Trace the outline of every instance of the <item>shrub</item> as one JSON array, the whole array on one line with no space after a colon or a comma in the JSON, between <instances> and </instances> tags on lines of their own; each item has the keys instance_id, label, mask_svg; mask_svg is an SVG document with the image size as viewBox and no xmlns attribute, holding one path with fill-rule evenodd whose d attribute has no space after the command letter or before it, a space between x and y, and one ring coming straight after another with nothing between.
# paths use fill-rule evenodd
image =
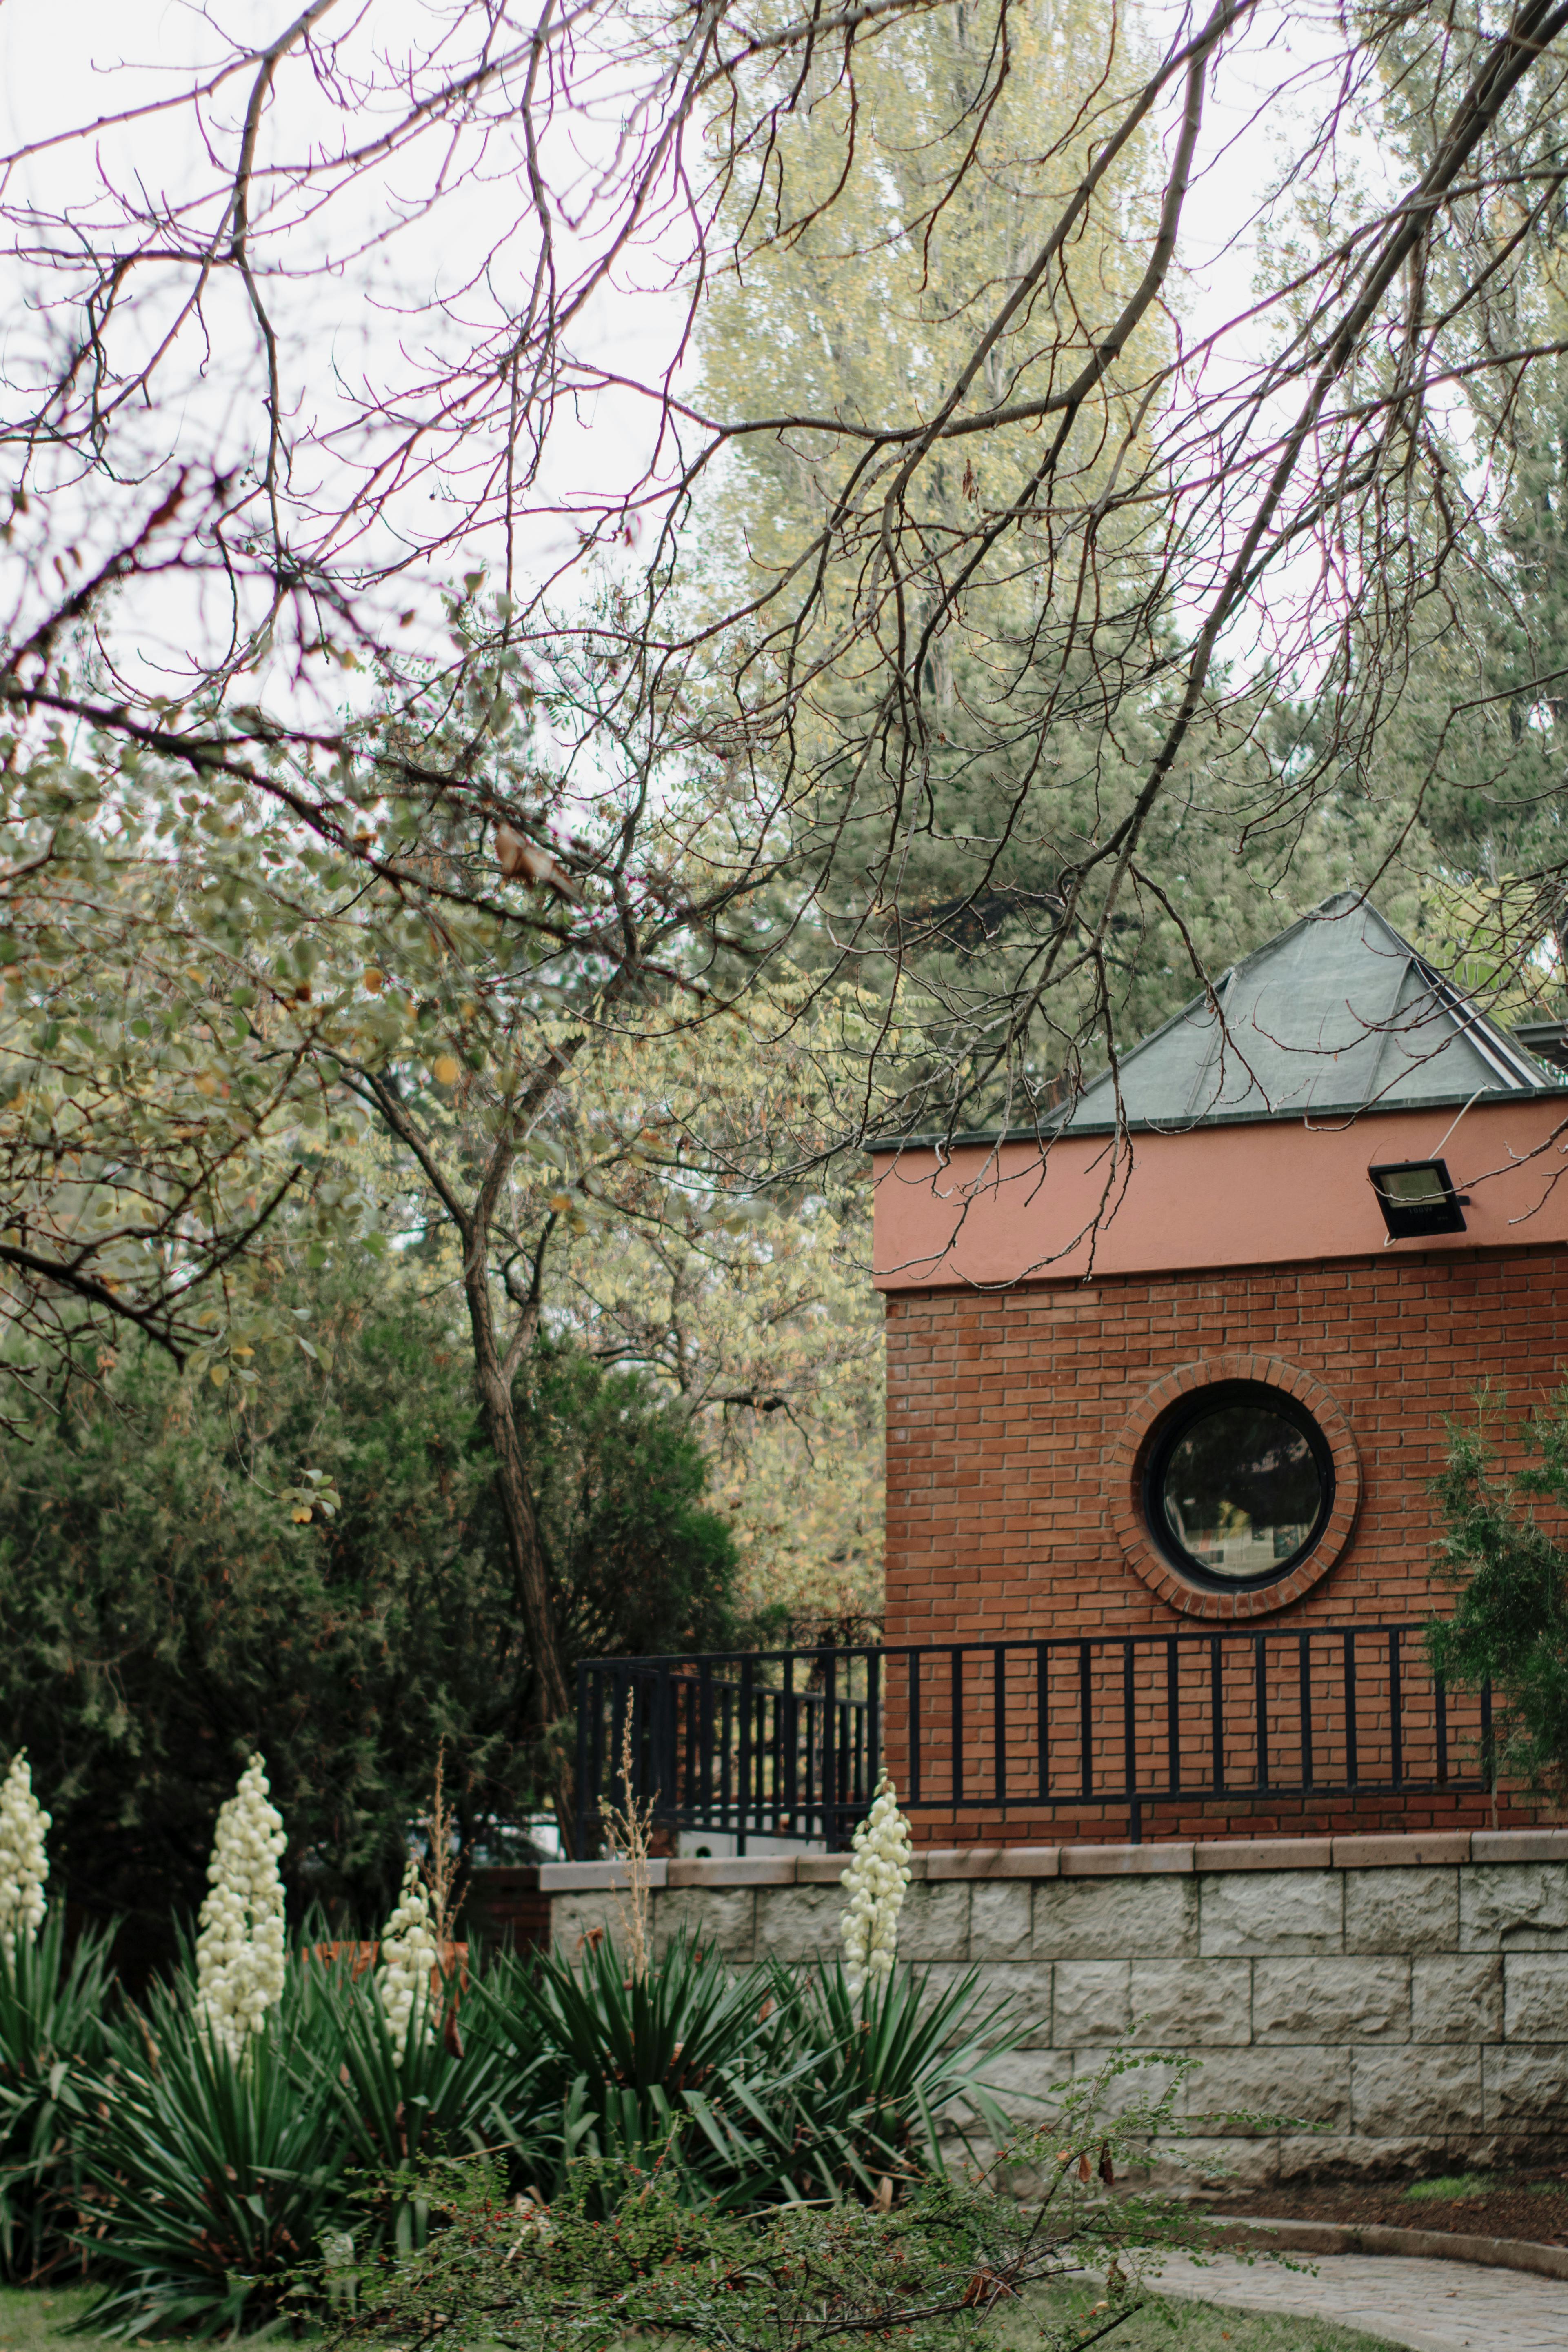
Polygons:
<instances>
[{"instance_id":1,"label":"shrub","mask_svg":"<svg viewBox=\"0 0 1568 2352\"><path fill-rule=\"evenodd\" d=\"M145 2009L128 2004L107 2028L104 2071L93 2087L95 2111L79 2152L89 2191L79 2238L105 2290L79 2324L84 2330L132 2334L181 2327L199 2336L252 2328L277 2316L292 2277L339 2221L345 2200L343 2109L330 2094L330 2055L339 2024L322 1972L295 1964L288 1969L282 2001L237 2054L198 2012L195 1982L188 1969L172 1985L154 1984Z\"/></svg>"},{"instance_id":2,"label":"shrub","mask_svg":"<svg viewBox=\"0 0 1568 2352\"><path fill-rule=\"evenodd\" d=\"M1148 2295L1152 2275L1165 2250L1211 2242L1210 2228L1184 2207L1118 2193L1118 2172L1127 2157L1144 2162L1168 2134L1189 2063L1152 2057L1112 2059L1096 2076L1068 2089L1047 2129L1000 2152L997 2162L1045 2174L1045 2195L1028 2208L994 2193L994 2170L963 2180L924 2173L891 2209L851 2201L786 2205L742 2216L716 2202L694 2206L669 2166L581 2159L568 2168L554 2204L519 2214L495 2169L447 2168L427 2185L446 2222L419 2262L363 2265L356 2273L354 2308L340 2307L323 2352L417 2346L420 2352L623 2351L626 2345L721 2345L731 2352L861 2352L895 2343L905 2352L949 2352L998 2306L1014 2313L1044 2352L1085 2347L1111 2333ZM1028 2289L1091 2274L1066 2319L1043 2315L1032 2328ZM1160 2068L1164 2087L1139 2097L1139 2068Z\"/></svg>"},{"instance_id":3,"label":"shrub","mask_svg":"<svg viewBox=\"0 0 1568 2352\"><path fill-rule=\"evenodd\" d=\"M111 1981L110 1959L110 1929L87 1929L67 1953L63 1909L55 1906L36 1937L18 1937L12 1957L0 1948L0 2262L8 2279L36 2284L78 2255L71 2240L82 2186L79 2153L88 2118L87 2084L102 2065Z\"/></svg>"}]
</instances>

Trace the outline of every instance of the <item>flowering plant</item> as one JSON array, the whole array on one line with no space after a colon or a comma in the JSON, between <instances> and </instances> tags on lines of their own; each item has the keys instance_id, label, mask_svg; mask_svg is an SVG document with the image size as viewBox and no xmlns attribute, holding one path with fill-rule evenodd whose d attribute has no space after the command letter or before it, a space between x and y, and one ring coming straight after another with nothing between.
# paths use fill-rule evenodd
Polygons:
<instances>
[{"instance_id":1,"label":"flowering plant","mask_svg":"<svg viewBox=\"0 0 1568 2352\"><path fill-rule=\"evenodd\" d=\"M243 1772L235 1795L220 1809L208 1874L210 1889L200 1912L196 1949L198 2013L232 2057L240 2057L250 2035L262 2032L268 2011L282 1997L285 1971L283 1891L278 1864L287 1843L280 1815L271 1803L263 1759L257 1754Z\"/></svg>"},{"instance_id":2,"label":"flowering plant","mask_svg":"<svg viewBox=\"0 0 1568 2352\"><path fill-rule=\"evenodd\" d=\"M34 1797L25 1749L16 1755L0 1788L0 1947L8 1961L15 1961L18 1937L30 1943L42 1922L46 1907L43 1891L48 1869L45 1841L51 1819Z\"/></svg>"},{"instance_id":3,"label":"flowering plant","mask_svg":"<svg viewBox=\"0 0 1568 2352\"><path fill-rule=\"evenodd\" d=\"M398 1903L385 1923L381 1944L381 1962L378 1973L381 1996L398 2054L405 2056L420 1986L429 1987L440 1957L429 1902L416 1860L409 1858ZM434 2032L434 2020L426 2009L424 2031L427 2035Z\"/></svg>"},{"instance_id":4,"label":"flowering plant","mask_svg":"<svg viewBox=\"0 0 1568 2352\"><path fill-rule=\"evenodd\" d=\"M868 1814L855 1832L850 1862L840 1878L850 1897L841 1924L849 1991L857 1996L870 1979L886 1979L893 1969L898 1920L910 1876L911 1843L907 1821L899 1809L895 1788L884 1770Z\"/></svg>"}]
</instances>

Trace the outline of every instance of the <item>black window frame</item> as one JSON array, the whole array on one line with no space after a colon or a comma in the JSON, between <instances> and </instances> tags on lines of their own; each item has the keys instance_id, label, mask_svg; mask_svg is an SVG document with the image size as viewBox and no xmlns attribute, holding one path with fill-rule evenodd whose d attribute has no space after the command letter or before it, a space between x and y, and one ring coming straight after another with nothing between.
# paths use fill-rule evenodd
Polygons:
<instances>
[{"instance_id":1,"label":"black window frame","mask_svg":"<svg viewBox=\"0 0 1568 2352\"><path fill-rule=\"evenodd\" d=\"M1141 1498L1144 1527L1160 1555L1189 1581L1209 1591L1235 1592L1262 1590L1281 1580L1311 1554L1321 1540L1332 1514L1335 1486L1332 1450L1324 1433L1309 1410L1298 1399L1267 1383L1241 1379L1214 1382L1186 1393L1155 1423L1145 1450ZM1205 1565L1184 1548L1169 1523L1163 1502L1163 1479L1173 1450L1194 1423L1209 1414L1245 1402L1265 1408L1306 1436L1320 1476L1321 1504L1307 1538L1288 1558L1250 1577L1228 1577Z\"/></svg>"}]
</instances>

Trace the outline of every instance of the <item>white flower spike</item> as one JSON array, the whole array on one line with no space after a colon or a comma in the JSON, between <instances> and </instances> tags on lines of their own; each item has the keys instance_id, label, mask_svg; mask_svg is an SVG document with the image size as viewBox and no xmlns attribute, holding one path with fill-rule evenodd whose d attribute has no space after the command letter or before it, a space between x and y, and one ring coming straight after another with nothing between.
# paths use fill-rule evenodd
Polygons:
<instances>
[{"instance_id":1,"label":"white flower spike","mask_svg":"<svg viewBox=\"0 0 1568 2352\"><path fill-rule=\"evenodd\" d=\"M840 1878L849 1895L841 1927L848 1989L857 1997L869 1979L885 1979L892 1971L896 1949L898 1919L910 1877L911 1842L908 1822L899 1810L895 1788L884 1770L870 1811L854 1833L850 1863Z\"/></svg>"},{"instance_id":2,"label":"white flower spike","mask_svg":"<svg viewBox=\"0 0 1568 2352\"><path fill-rule=\"evenodd\" d=\"M236 2060L242 2055L251 2036L263 2031L268 2011L282 1996L285 1970L283 1889L278 1865L287 1843L280 1815L271 1803L263 1759L257 1754L243 1772L235 1795L220 1809L208 1874L210 1889L201 1909L196 1949L198 2009L216 2038Z\"/></svg>"},{"instance_id":3,"label":"white flower spike","mask_svg":"<svg viewBox=\"0 0 1568 2352\"><path fill-rule=\"evenodd\" d=\"M8 1961L14 1961L19 1938L30 1944L42 1922L46 1908L44 1892L48 1868L45 1841L51 1819L34 1797L25 1749L16 1757L0 1789L0 1947Z\"/></svg>"},{"instance_id":4,"label":"white flower spike","mask_svg":"<svg viewBox=\"0 0 1568 2352\"><path fill-rule=\"evenodd\" d=\"M407 1864L400 1897L383 1931L378 1980L384 2006L400 2058L406 2055L416 2004L422 1983L428 1990L439 1956L429 1904L416 1862L411 1858ZM436 2021L432 2005L426 2001L423 2027L426 2037L434 2034Z\"/></svg>"}]
</instances>

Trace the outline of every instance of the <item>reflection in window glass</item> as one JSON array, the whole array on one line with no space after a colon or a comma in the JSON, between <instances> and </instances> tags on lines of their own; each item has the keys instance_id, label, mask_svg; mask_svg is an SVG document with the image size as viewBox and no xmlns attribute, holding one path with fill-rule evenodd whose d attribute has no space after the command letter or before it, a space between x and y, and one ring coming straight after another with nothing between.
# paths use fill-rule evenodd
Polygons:
<instances>
[{"instance_id":1,"label":"reflection in window glass","mask_svg":"<svg viewBox=\"0 0 1568 2352\"><path fill-rule=\"evenodd\" d=\"M1190 1422L1163 1460L1156 1500L1176 1545L1190 1559L1216 1576L1247 1580L1268 1574L1294 1557L1310 1540L1323 1508L1325 1482L1304 1431L1260 1400L1219 1402Z\"/></svg>"}]
</instances>

